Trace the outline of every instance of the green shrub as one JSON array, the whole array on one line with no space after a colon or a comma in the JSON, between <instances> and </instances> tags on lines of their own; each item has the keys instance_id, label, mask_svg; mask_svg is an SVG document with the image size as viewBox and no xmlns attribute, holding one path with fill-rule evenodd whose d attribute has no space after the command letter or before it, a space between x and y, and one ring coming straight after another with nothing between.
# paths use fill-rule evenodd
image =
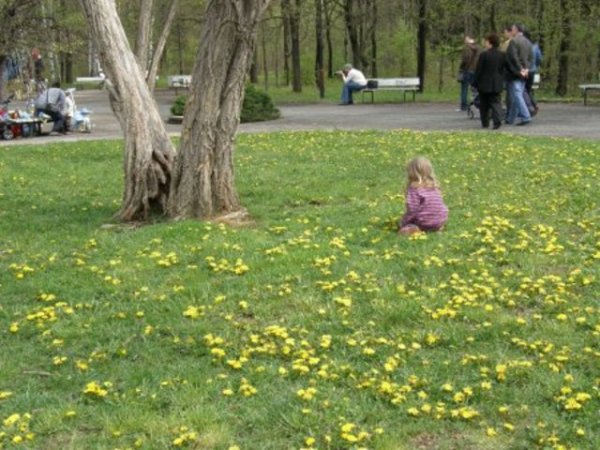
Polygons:
<instances>
[{"instance_id":1,"label":"green shrub","mask_svg":"<svg viewBox=\"0 0 600 450\"><path fill-rule=\"evenodd\" d=\"M272 120L278 118L280 114L279 110L274 106L269 95L264 92L260 91L254 86L250 84L246 86L244 100L240 118L242 123Z\"/></svg>"},{"instance_id":2,"label":"green shrub","mask_svg":"<svg viewBox=\"0 0 600 450\"><path fill-rule=\"evenodd\" d=\"M258 90L252 85L247 85L245 89L245 95L241 115L241 123L271 120L278 118L280 114L279 110L274 106L268 94ZM187 99L186 96L178 96L171 108L171 114L175 116L182 116L184 111L185 103Z\"/></svg>"},{"instance_id":3,"label":"green shrub","mask_svg":"<svg viewBox=\"0 0 600 450\"><path fill-rule=\"evenodd\" d=\"M183 116L185 105L187 98L186 96L178 96L175 101L170 110L172 115L175 116Z\"/></svg>"}]
</instances>

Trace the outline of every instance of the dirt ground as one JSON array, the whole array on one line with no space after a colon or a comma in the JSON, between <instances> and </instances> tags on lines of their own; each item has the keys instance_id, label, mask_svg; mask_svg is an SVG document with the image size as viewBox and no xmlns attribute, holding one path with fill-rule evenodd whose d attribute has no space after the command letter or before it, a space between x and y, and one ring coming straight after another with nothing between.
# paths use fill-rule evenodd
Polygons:
<instances>
[{"instance_id":1,"label":"dirt ground","mask_svg":"<svg viewBox=\"0 0 600 450\"><path fill-rule=\"evenodd\" d=\"M417 102L408 101L404 103L382 104L359 103L349 106L327 104L280 106L281 118L273 121L244 124L240 125L239 133L311 130L408 129L434 131L478 131L489 133L506 133L562 137L573 137L596 140L600 138L600 104L583 106L583 102L574 104L540 103L540 111L531 124L526 126L503 126L499 131L481 130L477 114L475 119L469 119L465 113L455 111L456 105L448 103L419 103L417 94ZM45 136L7 141L0 140L0 146L33 144L37 145L49 142L109 139L122 139L122 131L110 108L106 92L99 90L76 91L76 102L79 107L86 107L92 111L93 132L89 134L73 133L63 136ZM170 114L169 110L175 98L175 92L171 90L162 90L156 92L156 100L162 117L167 121ZM181 125L167 124L167 129L172 136L180 135ZM23 108L22 102L13 102L10 108Z\"/></svg>"}]
</instances>

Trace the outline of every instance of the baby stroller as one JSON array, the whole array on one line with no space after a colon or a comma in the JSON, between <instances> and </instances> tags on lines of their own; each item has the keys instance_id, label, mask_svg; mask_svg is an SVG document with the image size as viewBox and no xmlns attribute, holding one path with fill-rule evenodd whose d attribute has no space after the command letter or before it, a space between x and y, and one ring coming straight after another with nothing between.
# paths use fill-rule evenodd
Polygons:
<instances>
[{"instance_id":1,"label":"baby stroller","mask_svg":"<svg viewBox=\"0 0 600 450\"><path fill-rule=\"evenodd\" d=\"M478 90L473 86L471 86L471 94L472 100L469 104L467 108L467 114L470 120L475 118L475 111L480 109L480 100Z\"/></svg>"}]
</instances>

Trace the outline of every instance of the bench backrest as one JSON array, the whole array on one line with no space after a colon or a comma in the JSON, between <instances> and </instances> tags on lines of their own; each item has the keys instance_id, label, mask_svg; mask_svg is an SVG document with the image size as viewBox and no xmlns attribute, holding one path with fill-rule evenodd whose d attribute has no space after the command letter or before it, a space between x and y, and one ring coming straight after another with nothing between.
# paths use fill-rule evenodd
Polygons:
<instances>
[{"instance_id":1,"label":"bench backrest","mask_svg":"<svg viewBox=\"0 0 600 450\"><path fill-rule=\"evenodd\" d=\"M168 76L168 86L171 87L186 87L190 85L191 83L191 75L176 75L172 76Z\"/></svg>"},{"instance_id":2,"label":"bench backrest","mask_svg":"<svg viewBox=\"0 0 600 450\"><path fill-rule=\"evenodd\" d=\"M379 88L384 87L419 87L420 83L419 78L377 78Z\"/></svg>"}]
</instances>

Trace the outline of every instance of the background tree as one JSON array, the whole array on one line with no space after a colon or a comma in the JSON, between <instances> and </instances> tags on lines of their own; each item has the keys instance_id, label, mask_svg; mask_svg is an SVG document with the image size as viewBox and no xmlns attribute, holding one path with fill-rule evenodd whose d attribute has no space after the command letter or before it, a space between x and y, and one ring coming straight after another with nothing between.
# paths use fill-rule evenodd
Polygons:
<instances>
[{"instance_id":1,"label":"background tree","mask_svg":"<svg viewBox=\"0 0 600 450\"><path fill-rule=\"evenodd\" d=\"M154 91L156 80L158 74L160 62L162 58L168 38L171 32L171 30L178 12L179 0L171 0L161 34L156 44L148 70L147 81L150 91Z\"/></svg>"},{"instance_id":2,"label":"background tree","mask_svg":"<svg viewBox=\"0 0 600 450\"><path fill-rule=\"evenodd\" d=\"M289 27L291 46L292 79L292 87L294 92L301 92L302 90L301 50L300 43L300 25L302 0L289 0L289 4L290 11L288 15L289 21Z\"/></svg>"},{"instance_id":3,"label":"background tree","mask_svg":"<svg viewBox=\"0 0 600 450\"><path fill-rule=\"evenodd\" d=\"M316 43L315 58L315 81L319 91L320 97L324 98L325 93L324 72L324 44L323 13L324 15L323 6L323 0L315 0L315 39Z\"/></svg>"},{"instance_id":4,"label":"background tree","mask_svg":"<svg viewBox=\"0 0 600 450\"><path fill-rule=\"evenodd\" d=\"M202 27L200 46L192 76L192 83L185 111L180 147L174 164L168 209L171 217L198 217L205 218L242 211L234 182L233 154L235 133L238 127L245 80L256 44L256 34L260 18L269 4L269 0L212 0L207 3L204 22L211 25Z\"/></svg>"},{"instance_id":5,"label":"background tree","mask_svg":"<svg viewBox=\"0 0 600 450\"><path fill-rule=\"evenodd\" d=\"M5 71L7 66L7 62L11 56L10 51L22 45L28 48L27 30L35 28L39 15L37 15L38 0L0 0L0 41L0 99L5 99Z\"/></svg>"},{"instance_id":6,"label":"background tree","mask_svg":"<svg viewBox=\"0 0 600 450\"><path fill-rule=\"evenodd\" d=\"M417 42L418 40L417 55L417 72L420 82L419 91L423 92L425 85L426 57L427 42L426 41L427 19L427 0L418 0L418 35Z\"/></svg>"}]
</instances>

